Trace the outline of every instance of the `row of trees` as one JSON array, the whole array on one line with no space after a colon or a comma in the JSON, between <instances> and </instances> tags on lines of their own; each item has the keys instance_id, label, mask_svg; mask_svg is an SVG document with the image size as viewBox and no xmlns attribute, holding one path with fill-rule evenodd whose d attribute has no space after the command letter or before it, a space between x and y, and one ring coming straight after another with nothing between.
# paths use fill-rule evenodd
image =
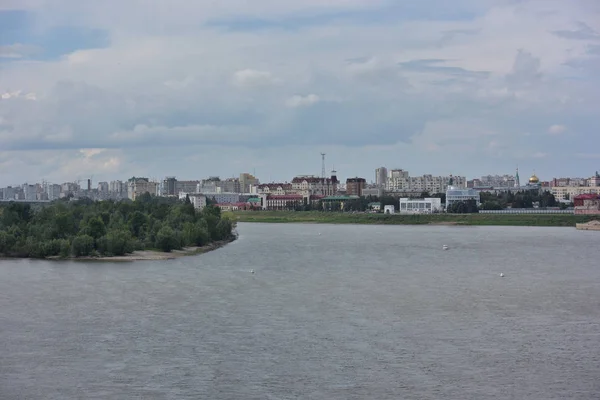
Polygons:
<instances>
[{"instance_id":1,"label":"row of trees","mask_svg":"<svg viewBox=\"0 0 600 400\"><path fill-rule=\"evenodd\" d=\"M55 256L65 257L76 257L100 255L105 256L114 256L127 254L135 250L155 249L167 252L187 246L203 246L215 241L230 239L234 225L233 219L221 214L220 208L209 205L201 211L197 211L188 199L184 200L156 197L146 193L133 202L129 200L96 202L86 199L76 201L60 200L35 210L29 204L11 203L0 207L0 255L11 257L22 257L43 258Z\"/></svg>"},{"instance_id":2,"label":"row of trees","mask_svg":"<svg viewBox=\"0 0 600 400\"><path fill-rule=\"evenodd\" d=\"M535 191L522 191L517 193L509 192L504 192L496 194L488 192L481 192L481 210L499 210L507 208L533 208L534 204L538 204L540 208L553 207L559 207L566 208L567 206L557 201L555 197L551 192L547 191L539 193Z\"/></svg>"}]
</instances>

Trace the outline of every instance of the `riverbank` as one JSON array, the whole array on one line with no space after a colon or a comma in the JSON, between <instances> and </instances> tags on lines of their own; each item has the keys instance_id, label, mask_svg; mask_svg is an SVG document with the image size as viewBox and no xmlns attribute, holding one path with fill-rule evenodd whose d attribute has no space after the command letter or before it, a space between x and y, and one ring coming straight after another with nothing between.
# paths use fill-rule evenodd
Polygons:
<instances>
[{"instance_id":1,"label":"riverbank","mask_svg":"<svg viewBox=\"0 0 600 400\"><path fill-rule=\"evenodd\" d=\"M340 224L374 224L397 225L424 225L429 224L434 225L495 226L536 226L559 227L575 227L577 223L585 223L598 218L593 216L566 214L443 214L397 215L323 212L266 211L238 211L234 213L237 222L288 223L317 223Z\"/></svg>"},{"instance_id":2,"label":"riverbank","mask_svg":"<svg viewBox=\"0 0 600 400\"><path fill-rule=\"evenodd\" d=\"M164 252L156 250L141 250L121 256L82 257L77 258L73 258L70 260L83 261L107 261L111 262L116 261L154 261L169 260L189 256L193 256L209 252L220 248L237 239L237 235L233 235L230 239L226 240L218 241L213 242L205 246L197 247L188 247L178 250L173 250L170 252Z\"/></svg>"}]
</instances>

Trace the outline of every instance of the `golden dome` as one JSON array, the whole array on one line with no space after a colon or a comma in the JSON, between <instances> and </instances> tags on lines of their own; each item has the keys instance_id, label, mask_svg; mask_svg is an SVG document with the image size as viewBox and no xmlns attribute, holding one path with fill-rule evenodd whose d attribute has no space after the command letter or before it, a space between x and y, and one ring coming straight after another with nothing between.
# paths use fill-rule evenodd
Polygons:
<instances>
[{"instance_id":1,"label":"golden dome","mask_svg":"<svg viewBox=\"0 0 600 400\"><path fill-rule=\"evenodd\" d=\"M529 183L535 184L539 183L539 179L534 173L529 179Z\"/></svg>"}]
</instances>

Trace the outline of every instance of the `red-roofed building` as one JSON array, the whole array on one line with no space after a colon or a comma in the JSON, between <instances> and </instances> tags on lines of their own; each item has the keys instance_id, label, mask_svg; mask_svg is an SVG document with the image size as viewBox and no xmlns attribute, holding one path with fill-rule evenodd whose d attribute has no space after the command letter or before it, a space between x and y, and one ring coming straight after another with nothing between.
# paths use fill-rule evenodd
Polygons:
<instances>
[{"instance_id":1,"label":"red-roofed building","mask_svg":"<svg viewBox=\"0 0 600 400\"><path fill-rule=\"evenodd\" d=\"M574 213L580 215L600 215L600 195L594 194L582 194L584 195L579 195L574 198L574 202L575 208Z\"/></svg>"},{"instance_id":2,"label":"red-roofed building","mask_svg":"<svg viewBox=\"0 0 600 400\"><path fill-rule=\"evenodd\" d=\"M582 194L574 197L573 202L575 207L579 206L583 206L585 200L593 200L600 199L600 195L591 193L587 193L589 194Z\"/></svg>"},{"instance_id":3,"label":"red-roofed building","mask_svg":"<svg viewBox=\"0 0 600 400\"><path fill-rule=\"evenodd\" d=\"M258 207L264 210L296 210L307 205L316 206L324 196L314 195L314 196L298 194L275 195L267 194L259 194L261 201L255 205L255 209Z\"/></svg>"}]
</instances>

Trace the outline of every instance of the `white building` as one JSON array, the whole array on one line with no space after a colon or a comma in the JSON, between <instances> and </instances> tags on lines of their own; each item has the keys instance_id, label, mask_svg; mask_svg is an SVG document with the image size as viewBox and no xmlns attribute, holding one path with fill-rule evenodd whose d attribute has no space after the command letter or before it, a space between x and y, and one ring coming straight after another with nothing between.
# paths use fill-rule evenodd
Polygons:
<instances>
[{"instance_id":1,"label":"white building","mask_svg":"<svg viewBox=\"0 0 600 400\"><path fill-rule=\"evenodd\" d=\"M428 174L414 177L410 177L408 171L400 169L389 170L388 181L387 179L386 190L392 192L400 192L405 191L416 192L443 193L448 185L452 184L458 187L466 187L466 177L456 176L435 176Z\"/></svg>"},{"instance_id":2,"label":"white building","mask_svg":"<svg viewBox=\"0 0 600 400\"><path fill-rule=\"evenodd\" d=\"M464 202L470 200L475 200L478 207L480 204L480 192L472 188L468 188L452 186L448 186L446 193L446 210L452 204L456 202Z\"/></svg>"},{"instance_id":3,"label":"white building","mask_svg":"<svg viewBox=\"0 0 600 400\"><path fill-rule=\"evenodd\" d=\"M46 186L46 191L48 199L49 200L51 201L59 199L61 194L61 185L55 184L50 184Z\"/></svg>"},{"instance_id":4,"label":"white building","mask_svg":"<svg viewBox=\"0 0 600 400\"><path fill-rule=\"evenodd\" d=\"M98 185L98 191L101 192L109 192L109 188L110 186L108 182L99 182Z\"/></svg>"},{"instance_id":5,"label":"white building","mask_svg":"<svg viewBox=\"0 0 600 400\"><path fill-rule=\"evenodd\" d=\"M440 198L411 199L408 198L399 198L399 213L413 214L420 213L432 213L439 212L443 211L441 200Z\"/></svg>"},{"instance_id":6,"label":"white building","mask_svg":"<svg viewBox=\"0 0 600 400\"><path fill-rule=\"evenodd\" d=\"M385 205L384 208L384 214L395 214L395 206L393 205Z\"/></svg>"},{"instance_id":7,"label":"white building","mask_svg":"<svg viewBox=\"0 0 600 400\"><path fill-rule=\"evenodd\" d=\"M206 205L207 204L205 195L200 193L190 193L180 192L179 195L179 199L181 200L185 200L186 196L189 196L190 201L194 206L194 208L198 210L202 210Z\"/></svg>"},{"instance_id":8,"label":"white building","mask_svg":"<svg viewBox=\"0 0 600 400\"><path fill-rule=\"evenodd\" d=\"M25 198L24 199L29 201L33 201L37 200L37 185L24 184L23 186L23 190Z\"/></svg>"}]
</instances>

